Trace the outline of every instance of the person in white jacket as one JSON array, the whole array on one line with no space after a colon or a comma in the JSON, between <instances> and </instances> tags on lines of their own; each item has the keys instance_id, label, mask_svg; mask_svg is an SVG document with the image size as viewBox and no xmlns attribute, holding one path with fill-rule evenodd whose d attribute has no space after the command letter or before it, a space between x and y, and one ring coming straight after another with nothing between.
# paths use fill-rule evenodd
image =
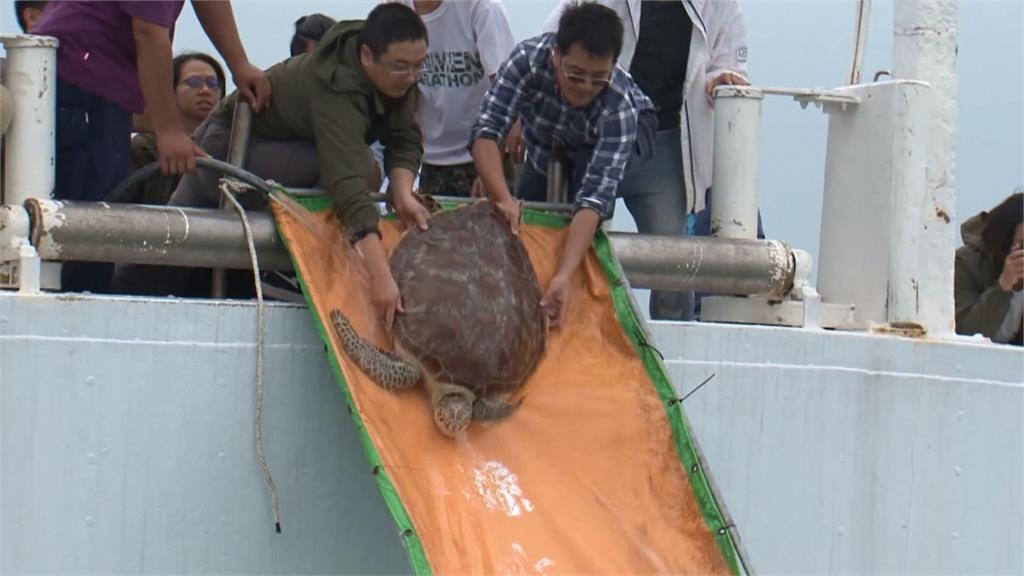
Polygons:
<instances>
[{"instance_id":1,"label":"person in white jacket","mask_svg":"<svg viewBox=\"0 0 1024 576\"><path fill-rule=\"evenodd\" d=\"M746 85L747 44L744 19L736 0L683 0L679 1L597 0L617 12L625 25L624 44L617 64L628 71L659 109L659 124L653 159L629 169L618 190L642 234L686 235L689 216L704 209L706 191L711 187L714 118L710 94L717 85ZM653 291L651 296L650 313L652 319L689 320L693 315L693 294ZM571 0L562 0L544 24L545 31L556 30L559 17Z\"/></svg>"}]
</instances>

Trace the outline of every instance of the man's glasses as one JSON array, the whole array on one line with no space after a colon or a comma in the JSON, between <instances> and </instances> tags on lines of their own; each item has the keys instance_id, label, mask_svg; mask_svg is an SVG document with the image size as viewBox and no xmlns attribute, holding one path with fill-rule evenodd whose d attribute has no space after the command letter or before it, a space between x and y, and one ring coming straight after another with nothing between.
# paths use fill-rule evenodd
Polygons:
<instances>
[{"instance_id":1,"label":"man's glasses","mask_svg":"<svg viewBox=\"0 0 1024 576\"><path fill-rule=\"evenodd\" d=\"M214 77L191 76L182 80L181 82L190 88L196 90L201 90L204 86L213 91L220 91L220 84L218 78Z\"/></svg>"},{"instance_id":2,"label":"man's glasses","mask_svg":"<svg viewBox=\"0 0 1024 576\"><path fill-rule=\"evenodd\" d=\"M384 66L390 74L394 76L408 76L410 75L417 79L421 77L424 72L424 65L422 64L415 66L400 66L388 63Z\"/></svg>"},{"instance_id":3,"label":"man's glasses","mask_svg":"<svg viewBox=\"0 0 1024 576\"><path fill-rule=\"evenodd\" d=\"M577 85L590 84L598 88L605 88L609 86L611 82L611 78L594 78L579 74L569 72L562 66L562 71L565 78L569 81Z\"/></svg>"}]
</instances>

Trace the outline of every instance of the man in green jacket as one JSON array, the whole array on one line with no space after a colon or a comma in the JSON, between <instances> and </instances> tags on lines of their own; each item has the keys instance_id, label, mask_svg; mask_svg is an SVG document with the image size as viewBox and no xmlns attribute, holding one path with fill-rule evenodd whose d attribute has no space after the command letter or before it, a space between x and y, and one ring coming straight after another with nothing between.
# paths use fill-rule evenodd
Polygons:
<instances>
[{"instance_id":1,"label":"man in green jacket","mask_svg":"<svg viewBox=\"0 0 1024 576\"><path fill-rule=\"evenodd\" d=\"M323 36L315 52L298 55L275 65L267 71L274 97L264 110L254 115L246 168L257 175L294 187L309 187L317 184L331 196L346 235L364 257L371 279L371 297L389 330L396 310L401 311L398 288L390 272L378 228L379 209L369 196L373 188L371 171L376 170L368 145L379 141L385 146L384 167L390 181L390 199L404 225L427 229L428 211L414 198L412 188L422 157L422 136L415 118L414 88L427 55L427 31L418 14L402 4L388 3L376 6L365 21L340 21ZM192 136L211 157L225 159L237 93L230 94ZM201 169L185 176L171 198L169 205L211 207L219 204L218 173Z\"/></svg>"}]
</instances>

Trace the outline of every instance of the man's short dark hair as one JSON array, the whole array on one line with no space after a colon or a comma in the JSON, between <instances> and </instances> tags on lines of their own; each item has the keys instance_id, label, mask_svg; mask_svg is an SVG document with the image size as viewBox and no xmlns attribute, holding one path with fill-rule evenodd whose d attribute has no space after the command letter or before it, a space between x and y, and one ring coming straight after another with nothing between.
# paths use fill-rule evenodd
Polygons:
<instances>
[{"instance_id":1,"label":"man's short dark hair","mask_svg":"<svg viewBox=\"0 0 1024 576\"><path fill-rule=\"evenodd\" d=\"M17 0L13 3L17 21L23 33L28 33L27 27L27 23L24 16L24 10L31 8L36 9L41 11L45 9L48 1Z\"/></svg>"},{"instance_id":2,"label":"man's short dark hair","mask_svg":"<svg viewBox=\"0 0 1024 576\"><path fill-rule=\"evenodd\" d=\"M199 52L185 52L173 58L172 63L172 69L173 73L172 80L172 89L177 87L181 79L182 70L185 64L191 61L200 61L209 65L214 71L220 85L219 93L221 98L225 97L226 85L226 80L224 72L218 61L208 54Z\"/></svg>"},{"instance_id":3,"label":"man's short dark hair","mask_svg":"<svg viewBox=\"0 0 1024 576\"><path fill-rule=\"evenodd\" d=\"M370 12L358 37L358 46L367 45L373 53L375 59L384 54L392 43L401 42L413 42L421 40L429 42L426 28L420 16L411 8L403 4L390 2L379 4Z\"/></svg>"},{"instance_id":4,"label":"man's short dark hair","mask_svg":"<svg viewBox=\"0 0 1024 576\"><path fill-rule=\"evenodd\" d=\"M586 1L582 2L574 2L565 9L560 18L555 40L559 53L567 53L573 44L581 43L583 48L593 56L600 57L612 56L613 61L617 60L622 48L624 29L621 19L613 10L595 2Z\"/></svg>"},{"instance_id":5,"label":"man's short dark hair","mask_svg":"<svg viewBox=\"0 0 1024 576\"><path fill-rule=\"evenodd\" d=\"M295 56L306 52L306 40L318 42L323 36L337 21L323 14L317 13L312 14L300 17L295 23L295 31L292 38L290 46L290 55Z\"/></svg>"}]
</instances>

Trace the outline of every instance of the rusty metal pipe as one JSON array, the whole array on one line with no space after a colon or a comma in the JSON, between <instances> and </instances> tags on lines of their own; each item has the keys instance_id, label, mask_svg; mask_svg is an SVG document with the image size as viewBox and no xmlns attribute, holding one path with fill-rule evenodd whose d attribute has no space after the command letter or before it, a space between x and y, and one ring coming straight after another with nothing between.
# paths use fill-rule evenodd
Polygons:
<instances>
[{"instance_id":1,"label":"rusty metal pipe","mask_svg":"<svg viewBox=\"0 0 1024 576\"><path fill-rule=\"evenodd\" d=\"M73 202L32 199L25 203L32 220L33 242L43 259L118 262L123 263L246 269L251 267L243 230L236 215L229 211L120 204ZM608 237L626 276L633 288L753 295L781 298L792 288L796 271L795 252L782 241L714 238L681 238L612 232ZM265 212L253 212L249 215L261 269L291 270L291 260L277 233L272 216Z\"/></svg>"}]
</instances>

